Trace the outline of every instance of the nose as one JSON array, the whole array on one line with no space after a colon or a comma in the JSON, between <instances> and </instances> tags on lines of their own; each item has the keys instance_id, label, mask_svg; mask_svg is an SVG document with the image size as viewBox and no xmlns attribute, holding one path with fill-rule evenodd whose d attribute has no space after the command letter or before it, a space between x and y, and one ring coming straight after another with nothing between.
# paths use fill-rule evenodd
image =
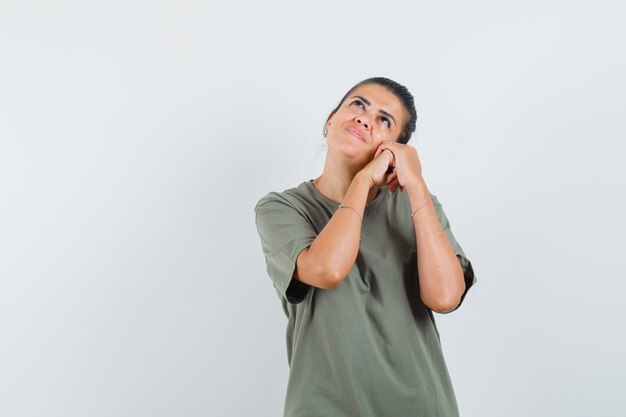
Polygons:
<instances>
[{"instance_id":1,"label":"nose","mask_svg":"<svg viewBox=\"0 0 626 417\"><path fill-rule=\"evenodd\" d=\"M364 117L360 117L356 119L357 123L362 124L363 124L366 130L370 127L369 126L367 119L363 118Z\"/></svg>"}]
</instances>

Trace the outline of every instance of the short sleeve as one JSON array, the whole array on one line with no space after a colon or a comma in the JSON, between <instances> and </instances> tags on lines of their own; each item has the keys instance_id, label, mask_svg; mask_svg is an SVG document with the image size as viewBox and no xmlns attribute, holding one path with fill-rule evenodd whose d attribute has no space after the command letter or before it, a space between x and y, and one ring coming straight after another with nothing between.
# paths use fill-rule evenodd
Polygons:
<instances>
[{"instance_id":1,"label":"short sleeve","mask_svg":"<svg viewBox=\"0 0 626 417\"><path fill-rule=\"evenodd\" d=\"M455 310L459 308L469 290L477 281L472 265L454 236L448 219L441 204L436 196L431 194L431 198L440 223L447 237L449 242L457 257L461 265L463 271L465 284L465 290L458 305Z\"/></svg>"},{"instance_id":2,"label":"short sleeve","mask_svg":"<svg viewBox=\"0 0 626 417\"><path fill-rule=\"evenodd\" d=\"M293 278L297 257L302 250L311 245L317 234L305 217L285 199L271 192L259 201L255 207L255 220L263 251L266 261L267 271L276 289L282 297L292 304L296 304L302 302L310 290L312 286Z\"/></svg>"}]
</instances>

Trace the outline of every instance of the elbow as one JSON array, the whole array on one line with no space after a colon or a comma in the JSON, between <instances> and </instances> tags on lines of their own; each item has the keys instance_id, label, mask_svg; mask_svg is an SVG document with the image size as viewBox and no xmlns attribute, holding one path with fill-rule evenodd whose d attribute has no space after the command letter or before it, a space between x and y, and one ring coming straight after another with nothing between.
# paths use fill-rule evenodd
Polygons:
<instances>
[{"instance_id":1,"label":"elbow","mask_svg":"<svg viewBox=\"0 0 626 417\"><path fill-rule=\"evenodd\" d=\"M332 289L338 286L345 278L347 274L339 270L332 270L326 271L323 275L324 279L323 280L323 289Z\"/></svg>"},{"instance_id":2,"label":"elbow","mask_svg":"<svg viewBox=\"0 0 626 417\"><path fill-rule=\"evenodd\" d=\"M440 314L444 314L449 313L455 310L459 305L461 301L461 297L463 292L456 292L438 296L431 299L425 299L422 295L422 299L425 305L433 311Z\"/></svg>"},{"instance_id":3,"label":"elbow","mask_svg":"<svg viewBox=\"0 0 626 417\"><path fill-rule=\"evenodd\" d=\"M433 311L440 314L444 314L449 313L455 310L458 306L460 302L460 298L448 298L450 299L441 300L435 303L430 303L432 304L427 306Z\"/></svg>"},{"instance_id":4,"label":"elbow","mask_svg":"<svg viewBox=\"0 0 626 417\"><path fill-rule=\"evenodd\" d=\"M449 287L441 288L439 293L435 294L427 300L422 298L424 302L431 310L441 314L449 313L455 310L459 306L465 291L465 284L462 270L459 264L458 271L459 273L457 279Z\"/></svg>"},{"instance_id":5,"label":"elbow","mask_svg":"<svg viewBox=\"0 0 626 417\"><path fill-rule=\"evenodd\" d=\"M340 264L338 265L332 260L321 258L309 249L305 249L298 257L299 264L296 269L298 274L298 278L304 282L321 289L331 289L338 286L348 274L349 270L345 272L345 265Z\"/></svg>"}]
</instances>

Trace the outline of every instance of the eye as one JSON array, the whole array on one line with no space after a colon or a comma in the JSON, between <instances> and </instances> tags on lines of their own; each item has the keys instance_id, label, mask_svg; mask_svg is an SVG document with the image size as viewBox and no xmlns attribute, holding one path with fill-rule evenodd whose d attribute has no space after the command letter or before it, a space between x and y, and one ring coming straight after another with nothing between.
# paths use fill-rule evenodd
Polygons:
<instances>
[{"instance_id":1,"label":"eye","mask_svg":"<svg viewBox=\"0 0 626 417\"><path fill-rule=\"evenodd\" d=\"M361 101L357 99L358 100L354 100L351 104L352 105L356 105L360 107L360 108L364 110L365 108L365 107L362 101Z\"/></svg>"},{"instance_id":2,"label":"eye","mask_svg":"<svg viewBox=\"0 0 626 417\"><path fill-rule=\"evenodd\" d=\"M386 127L391 127L391 123L389 119L386 117L381 117L381 120L388 126Z\"/></svg>"}]
</instances>

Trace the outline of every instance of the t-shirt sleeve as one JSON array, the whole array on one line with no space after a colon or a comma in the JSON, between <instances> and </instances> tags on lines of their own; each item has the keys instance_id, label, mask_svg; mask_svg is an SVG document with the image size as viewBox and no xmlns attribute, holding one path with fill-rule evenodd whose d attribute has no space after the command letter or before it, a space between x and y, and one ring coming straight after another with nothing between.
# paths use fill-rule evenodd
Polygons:
<instances>
[{"instance_id":1,"label":"t-shirt sleeve","mask_svg":"<svg viewBox=\"0 0 626 417\"><path fill-rule=\"evenodd\" d=\"M431 198L440 223L461 265L463 271L465 284L465 290L457 307L453 311L459 308L469 290L477 281L470 261L457 241L453 233L448 219L441 204L436 196L431 194Z\"/></svg>"},{"instance_id":2,"label":"t-shirt sleeve","mask_svg":"<svg viewBox=\"0 0 626 417\"><path fill-rule=\"evenodd\" d=\"M302 302L310 290L311 286L298 280L293 277L298 255L302 250L311 245L317 234L312 226L303 215L284 198L271 193L259 200L255 208L255 220L263 251L266 261L267 271L276 289L282 297L292 304L296 304Z\"/></svg>"}]
</instances>

